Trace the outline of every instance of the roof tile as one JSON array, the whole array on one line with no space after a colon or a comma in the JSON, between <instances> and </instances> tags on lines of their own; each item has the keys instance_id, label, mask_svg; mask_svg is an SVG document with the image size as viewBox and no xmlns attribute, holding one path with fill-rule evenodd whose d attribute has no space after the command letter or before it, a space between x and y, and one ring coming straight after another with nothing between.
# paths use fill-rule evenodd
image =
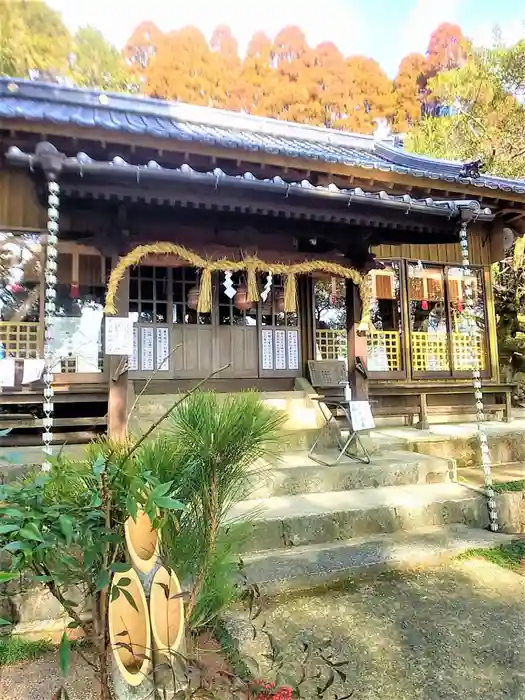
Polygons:
<instances>
[{"instance_id":1,"label":"roof tile","mask_svg":"<svg viewBox=\"0 0 525 700\"><path fill-rule=\"evenodd\" d=\"M406 152L389 141L376 142L373 138L355 134L213 109L126 95L108 95L95 91L0 77L0 119L15 119L73 125L181 141L213 145L218 147L244 150L342 164L429 179L525 194L525 181L507 179L486 175L474 179L462 177L463 163L429 158Z\"/></svg>"}]
</instances>

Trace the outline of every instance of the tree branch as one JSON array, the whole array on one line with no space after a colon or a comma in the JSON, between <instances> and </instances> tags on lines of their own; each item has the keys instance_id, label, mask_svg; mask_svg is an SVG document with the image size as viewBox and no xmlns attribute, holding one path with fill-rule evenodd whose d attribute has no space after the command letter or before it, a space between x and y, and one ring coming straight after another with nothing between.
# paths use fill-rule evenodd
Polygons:
<instances>
[{"instance_id":1,"label":"tree branch","mask_svg":"<svg viewBox=\"0 0 525 700\"><path fill-rule=\"evenodd\" d=\"M142 390L135 399L133 404L128 414L126 425L126 431L127 431L129 424L130 419L139 401L146 391L148 387L159 371L162 367L171 357L182 345L182 343L178 343L173 349L162 361L156 369L151 375L146 382Z\"/></svg>"}]
</instances>

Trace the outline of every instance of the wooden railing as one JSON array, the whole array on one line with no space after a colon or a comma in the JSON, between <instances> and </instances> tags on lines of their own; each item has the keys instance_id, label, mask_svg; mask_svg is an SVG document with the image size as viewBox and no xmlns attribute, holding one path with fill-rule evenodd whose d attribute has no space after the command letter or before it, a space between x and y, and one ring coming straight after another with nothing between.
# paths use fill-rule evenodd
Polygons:
<instances>
[{"instance_id":1,"label":"wooden railing","mask_svg":"<svg viewBox=\"0 0 525 700\"><path fill-rule=\"evenodd\" d=\"M445 333L412 332L410 337L411 341L412 368L414 372L450 372L449 345L449 335ZM395 372L403 369L402 355L401 333L397 331L374 331L368 333L367 347L369 371ZM472 339L469 333L453 332L452 337L452 352L453 370L458 371L471 371L476 363L480 370L486 369L485 337L481 333L477 336L475 348L475 359L472 353ZM332 330L318 329L316 333L316 353L318 359L347 360L347 336L345 330Z\"/></svg>"},{"instance_id":2,"label":"wooden railing","mask_svg":"<svg viewBox=\"0 0 525 700\"><path fill-rule=\"evenodd\" d=\"M0 344L6 357L22 359L35 358L40 354L40 328L39 323L27 322L18 322L0 321Z\"/></svg>"}]
</instances>

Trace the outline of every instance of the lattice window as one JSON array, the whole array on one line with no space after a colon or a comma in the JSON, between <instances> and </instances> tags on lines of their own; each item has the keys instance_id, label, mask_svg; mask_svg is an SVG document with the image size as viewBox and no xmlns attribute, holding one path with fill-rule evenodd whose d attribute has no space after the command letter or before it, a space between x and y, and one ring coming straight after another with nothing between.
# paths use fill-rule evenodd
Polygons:
<instances>
[{"instance_id":1,"label":"lattice window","mask_svg":"<svg viewBox=\"0 0 525 700\"><path fill-rule=\"evenodd\" d=\"M434 332L430 333L422 332L413 332L411 336L412 360L414 372L443 371L450 371L448 334L444 332Z\"/></svg>"},{"instance_id":2,"label":"lattice window","mask_svg":"<svg viewBox=\"0 0 525 700\"><path fill-rule=\"evenodd\" d=\"M38 339L39 327L38 323L20 322L22 323L0 322L0 343L3 347L6 357L22 359L34 358L38 357Z\"/></svg>"},{"instance_id":3,"label":"lattice window","mask_svg":"<svg viewBox=\"0 0 525 700\"><path fill-rule=\"evenodd\" d=\"M402 362L400 332L396 331L373 331L368 334L367 343L368 370L372 371L393 372L402 370Z\"/></svg>"},{"instance_id":4,"label":"lattice window","mask_svg":"<svg viewBox=\"0 0 525 700\"><path fill-rule=\"evenodd\" d=\"M347 354L347 336L346 331L338 330L330 330L320 329L316 331L316 339L317 355L318 359L329 360L346 360Z\"/></svg>"},{"instance_id":5,"label":"lattice window","mask_svg":"<svg viewBox=\"0 0 525 700\"><path fill-rule=\"evenodd\" d=\"M139 323L168 323L168 275L169 271L166 267L140 266L132 268L130 275L129 297L130 301L129 308L131 312L139 312Z\"/></svg>"},{"instance_id":6,"label":"lattice window","mask_svg":"<svg viewBox=\"0 0 525 700\"><path fill-rule=\"evenodd\" d=\"M474 369L486 370L486 356L484 344L484 336L478 333L473 349L473 342L470 334L456 332L452 334L452 341L453 363L455 369L459 371L470 371Z\"/></svg>"}]
</instances>

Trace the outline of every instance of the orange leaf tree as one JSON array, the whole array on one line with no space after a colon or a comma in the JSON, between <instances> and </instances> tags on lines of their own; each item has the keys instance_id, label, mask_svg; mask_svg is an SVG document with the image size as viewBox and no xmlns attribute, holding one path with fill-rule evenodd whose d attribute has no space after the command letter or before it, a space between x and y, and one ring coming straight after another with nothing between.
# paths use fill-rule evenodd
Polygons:
<instances>
[{"instance_id":1,"label":"orange leaf tree","mask_svg":"<svg viewBox=\"0 0 525 700\"><path fill-rule=\"evenodd\" d=\"M428 68L428 62L423 54L412 53L402 59L397 75L394 81L395 103L395 113L394 122L398 131L405 131L421 117L421 107L426 91Z\"/></svg>"}]
</instances>

